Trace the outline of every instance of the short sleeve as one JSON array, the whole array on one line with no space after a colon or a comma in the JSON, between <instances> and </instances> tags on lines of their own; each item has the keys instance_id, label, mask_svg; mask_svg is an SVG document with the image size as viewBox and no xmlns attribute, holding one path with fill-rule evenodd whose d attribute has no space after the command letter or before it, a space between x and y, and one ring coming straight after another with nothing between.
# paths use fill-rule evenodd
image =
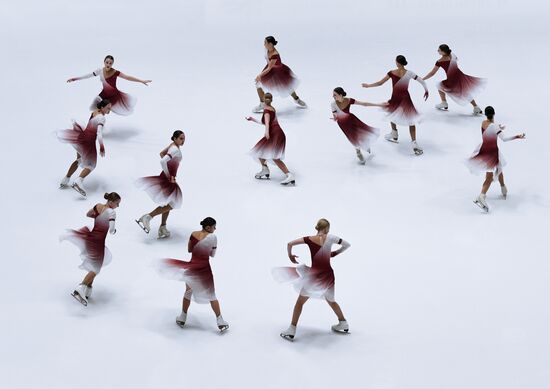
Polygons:
<instances>
[{"instance_id":1,"label":"short sleeve","mask_svg":"<svg viewBox=\"0 0 550 389\"><path fill-rule=\"evenodd\" d=\"M435 66L437 67L441 67L441 63L438 59L438 61L436 61Z\"/></svg>"},{"instance_id":2,"label":"short sleeve","mask_svg":"<svg viewBox=\"0 0 550 389\"><path fill-rule=\"evenodd\" d=\"M388 70L387 75L391 78L392 75L390 70L389 72Z\"/></svg>"},{"instance_id":3,"label":"short sleeve","mask_svg":"<svg viewBox=\"0 0 550 389\"><path fill-rule=\"evenodd\" d=\"M116 77L118 77L120 75L120 71L117 70L114 75Z\"/></svg>"},{"instance_id":4,"label":"short sleeve","mask_svg":"<svg viewBox=\"0 0 550 389\"><path fill-rule=\"evenodd\" d=\"M311 242L311 241L309 237L307 236L306 236L302 238L306 244L312 243Z\"/></svg>"},{"instance_id":5,"label":"short sleeve","mask_svg":"<svg viewBox=\"0 0 550 389\"><path fill-rule=\"evenodd\" d=\"M350 98L349 101L349 103L350 105L355 104L356 100L354 98Z\"/></svg>"}]
</instances>

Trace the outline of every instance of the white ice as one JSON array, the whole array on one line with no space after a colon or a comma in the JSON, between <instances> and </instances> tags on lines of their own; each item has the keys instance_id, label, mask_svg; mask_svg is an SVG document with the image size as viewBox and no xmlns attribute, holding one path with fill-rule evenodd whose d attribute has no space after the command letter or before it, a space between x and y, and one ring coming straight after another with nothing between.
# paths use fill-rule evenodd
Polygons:
<instances>
[{"instance_id":1,"label":"white ice","mask_svg":"<svg viewBox=\"0 0 550 389\"><path fill-rule=\"evenodd\" d=\"M550 387L548 222L550 214L548 133L548 4L540 1L377 1L219 1L6 1L0 3L2 148L2 246L0 346L0 387L5 388L318 388L429 389L500 388L542 389ZM423 103L421 86L412 82L411 93L425 119L418 127L418 141L426 153L413 157L405 128L400 128L401 144L395 145L380 139L374 147L375 158L365 166L358 166L353 148L330 117L331 89L341 85L356 99L378 102L388 100L391 86L362 90L361 82L375 82L393 67L396 54L405 54L411 70L422 76L434 66L440 43L449 43L465 73L488 78L488 86L477 99L481 106L492 105L509 133L526 131L527 139L502 145L509 199L500 200L498 183L487 194L491 212L485 215L471 202L479 191L483 177L471 175L463 162L480 141L480 117L471 117L471 108L450 103L448 113L432 108L439 102L435 86L443 73L428 81L431 97ZM287 265L286 241L314 232L313 226L320 216L332 221L332 232L351 242L352 247L333 261L337 282L336 296L350 324L351 335L339 336L329 330L337 320L324 301L307 302L294 343L284 342L278 333L287 327L296 296L292 288L272 281L270 268ZM106 54L115 55L115 67L131 75L154 80L149 86L119 80L120 89L138 97L135 114L129 117L108 115L105 138L106 156L85 183L90 196L84 201L75 191L56 188L75 155L70 146L57 142L54 131L70 126L71 117L85 124L91 99L101 90L97 78L66 85L65 79L97 70ZM263 133L262 127L243 120L257 103L253 80L264 65L262 38L271 34L277 37L282 58L302 80L298 92L311 109L297 110L290 99L273 101L288 142L286 163L296 175L296 188L281 188L277 181L283 176L273 166L271 183L252 178L260 166L246 154ZM185 249L189 234L206 215L218 219L218 253L212 264L223 315L232 327L220 337L210 307L192 304L185 330L176 326L184 285L159 278L151 263L161 257L190 258ZM123 197L118 213L117 234L106 239L114 260L96 279L93 298L86 309L68 295L83 276L76 247L57 241L64 230L91 224L85 214L108 191L118 191ZM156 241L157 218L149 236L136 226L134 219L155 206L144 193L134 189L133 179L160 173L158 152L168 144L171 132L179 127L188 133L178 179L184 194L184 206L169 217L170 239ZM378 109L352 107L357 116L386 132L390 127ZM307 250L296 250L300 260L307 261Z\"/></svg>"}]
</instances>

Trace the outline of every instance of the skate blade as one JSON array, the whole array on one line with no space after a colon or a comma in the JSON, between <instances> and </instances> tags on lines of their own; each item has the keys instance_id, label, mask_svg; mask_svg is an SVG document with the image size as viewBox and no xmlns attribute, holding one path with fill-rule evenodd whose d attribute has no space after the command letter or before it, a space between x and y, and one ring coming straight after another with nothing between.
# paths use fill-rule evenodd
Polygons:
<instances>
[{"instance_id":1,"label":"skate blade","mask_svg":"<svg viewBox=\"0 0 550 389\"><path fill-rule=\"evenodd\" d=\"M229 325L225 325L223 326L218 326L218 328L220 332L221 333L222 333L228 330L229 329Z\"/></svg>"},{"instance_id":2,"label":"skate blade","mask_svg":"<svg viewBox=\"0 0 550 389\"><path fill-rule=\"evenodd\" d=\"M86 198L86 192L76 185L73 184L71 187L78 193L85 198Z\"/></svg>"},{"instance_id":3,"label":"skate blade","mask_svg":"<svg viewBox=\"0 0 550 389\"><path fill-rule=\"evenodd\" d=\"M176 320L176 324L181 328L184 328L185 322L180 321Z\"/></svg>"},{"instance_id":4,"label":"skate blade","mask_svg":"<svg viewBox=\"0 0 550 389\"><path fill-rule=\"evenodd\" d=\"M76 291L75 291L71 293L71 296L75 298L78 302L85 306L87 306L87 301L80 296Z\"/></svg>"},{"instance_id":5,"label":"skate blade","mask_svg":"<svg viewBox=\"0 0 550 389\"><path fill-rule=\"evenodd\" d=\"M398 139L392 138L384 138L388 141L394 143L399 143Z\"/></svg>"},{"instance_id":6,"label":"skate blade","mask_svg":"<svg viewBox=\"0 0 550 389\"><path fill-rule=\"evenodd\" d=\"M308 108L307 104L306 106L297 105L297 108L300 109L307 109Z\"/></svg>"},{"instance_id":7,"label":"skate blade","mask_svg":"<svg viewBox=\"0 0 550 389\"><path fill-rule=\"evenodd\" d=\"M255 176L256 179L261 180L270 180L270 176L268 175L264 176Z\"/></svg>"},{"instance_id":8,"label":"skate blade","mask_svg":"<svg viewBox=\"0 0 550 389\"><path fill-rule=\"evenodd\" d=\"M295 180L292 180L292 181L285 183L281 183L281 185L286 186L295 186Z\"/></svg>"},{"instance_id":9,"label":"skate blade","mask_svg":"<svg viewBox=\"0 0 550 389\"><path fill-rule=\"evenodd\" d=\"M420 150L415 150L414 153L417 157L418 156L423 155L424 152Z\"/></svg>"},{"instance_id":10,"label":"skate blade","mask_svg":"<svg viewBox=\"0 0 550 389\"><path fill-rule=\"evenodd\" d=\"M484 205L480 202L476 200L472 201L480 208L487 213L489 212L489 208L488 207Z\"/></svg>"},{"instance_id":11,"label":"skate blade","mask_svg":"<svg viewBox=\"0 0 550 389\"><path fill-rule=\"evenodd\" d=\"M294 336L292 335L286 335L281 333L280 336L284 339L288 341L293 342L294 340Z\"/></svg>"},{"instance_id":12,"label":"skate blade","mask_svg":"<svg viewBox=\"0 0 550 389\"><path fill-rule=\"evenodd\" d=\"M333 332L341 334L350 334L349 329L344 330L340 330L332 329Z\"/></svg>"},{"instance_id":13,"label":"skate blade","mask_svg":"<svg viewBox=\"0 0 550 389\"><path fill-rule=\"evenodd\" d=\"M162 239L166 239L170 237L170 235L165 235L161 236L158 236L157 239L162 240Z\"/></svg>"},{"instance_id":14,"label":"skate blade","mask_svg":"<svg viewBox=\"0 0 550 389\"><path fill-rule=\"evenodd\" d=\"M448 111L448 108L446 108L440 107L442 108L437 107L435 108L441 111Z\"/></svg>"},{"instance_id":15,"label":"skate blade","mask_svg":"<svg viewBox=\"0 0 550 389\"><path fill-rule=\"evenodd\" d=\"M65 184L60 184L59 187L59 189L66 189L70 188L70 186Z\"/></svg>"},{"instance_id":16,"label":"skate blade","mask_svg":"<svg viewBox=\"0 0 550 389\"><path fill-rule=\"evenodd\" d=\"M136 219L135 221L141 229L147 233L147 235L150 231L150 230L145 228L140 221Z\"/></svg>"}]
</instances>

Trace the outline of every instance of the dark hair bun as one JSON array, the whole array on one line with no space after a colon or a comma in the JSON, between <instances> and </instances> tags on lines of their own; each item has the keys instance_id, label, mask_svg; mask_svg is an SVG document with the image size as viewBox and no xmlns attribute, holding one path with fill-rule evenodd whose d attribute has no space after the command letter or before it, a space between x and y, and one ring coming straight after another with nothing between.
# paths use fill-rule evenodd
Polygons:
<instances>
[{"instance_id":1,"label":"dark hair bun","mask_svg":"<svg viewBox=\"0 0 550 389\"><path fill-rule=\"evenodd\" d=\"M447 44L441 44L439 47L439 49L445 53L446 55L450 55L452 51Z\"/></svg>"},{"instance_id":2,"label":"dark hair bun","mask_svg":"<svg viewBox=\"0 0 550 389\"><path fill-rule=\"evenodd\" d=\"M495 111L493 107L491 106L487 106L484 111L485 116L489 119L492 119L494 117L495 113Z\"/></svg>"},{"instance_id":3,"label":"dark hair bun","mask_svg":"<svg viewBox=\"0 0 550 389\"><path fill-rule=\"evenodd\" d=\"M396 62L404 66L406 66L408 63L405 56L401 55L398 55L396 58Z\"/></svg>"},{"instance_id":4,"label":"dark hair bun","mask_svg":"<svg viewBox=\"0 0 550 389\"><path fill-rule=\"evenodd\" d=\"M175 130L177 131L174 131L172 136L171 139L173 141L174 141L178 138L183 134L183 131L179 130Z\"/></svg>"},{"instance_id":5,"label":"dark hair bun","mask_svg":"<svg viewBox=\"0 0 550 389\"><path fill-rule=\"evenodd\" d=\"M207 217L201 221L200 224L203 228L206 227L212 226L216 225L216 221L214 218L210 217Z\"/></svg>"},{"instance_id":6,"label":"dark hair bun","mask_svg":"<svg viewBox=\"0 0 550 389\"><path fill-rule=\"evenodd\" d=\"M121 199L121 198L119 194L115 192L110 192L112 193L105 193L103 198L109 201L117 201Z\"/></svg>"},{"instance_id":7,"label":"dark hair bun","mask_svg":"<svg viewBox=\"0 0 550 389\"><path fill-rule=\"evenodd\" d=\"M334 89L334 92L340 95L345 97L347 94L345 90L342 87L338 87Z\"/></svg>"},{"instance_id":8,"label":"dark hair bun","mask_svg":"<svg viewBox=\"0 0 550 389\"><path fill-rule=\"evenodd\" d=\"M273 44L274 46L278 43L273 36L267 36L265 39L267 42Z\"/></svg>"}]
</instances>

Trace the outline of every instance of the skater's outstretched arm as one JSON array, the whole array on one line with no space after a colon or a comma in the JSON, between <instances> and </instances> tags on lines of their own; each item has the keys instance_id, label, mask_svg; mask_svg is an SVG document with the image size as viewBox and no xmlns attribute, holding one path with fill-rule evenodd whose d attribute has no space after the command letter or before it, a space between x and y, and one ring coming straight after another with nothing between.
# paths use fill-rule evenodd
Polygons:
<instances>
[{"instance_id":1,"label":"skater's outstretched arm","mask_svg":"<svg viewBox=\"0 0 550 389\"><path fill-rule=\"evenodd\" d=\"M97 71L91 73L83 75L84 76L69 78L67 81L67 83L71 83L72 82L81 80L90 78L98 75Z\"/></svg>"},{"instance_id":2,"label":"skater's outstretched arm","mask_svg":"<svg viewBox=\"0 0 550 389\"><path fill-rule=\"evenodd\" d=\"M120 72L119 75L122 78L129 81L143 83L141 84L148 85L148 83L152 82L152 80L142 80L138 78L124 74L125 73Z\"/></svg>"},{"instance_id":3,"label":"skater's outstretched arm","mask_svg":"<svg viewBox=\"0 0 550 389\"><path fill-rule=\"evenodd\" d=\"M426 80L434 76L437 72L439 68L440 67L436 65L427 75L422 78L424 80Z\"/></svg>"},{"instance_id":4,"label":"skater's outstretched arm","mask_svg":"<svg viewBox=\"0 0 550 389\"><path fill-rule=\"evenodd\" d=\"M381 103L374 103L366 102L355 100L355 104L368 107L371 106L379 107L383 107L387 106L387 102Z\"/></svg>"},{"instance_id":5,"label":"skater's outstretched arm","mask_svg":"<svg viewBox=\"0 0 550 389\"><path fill-rule=\"evenodd\" d=\"M498 136L502 141L507 142L512 140L521 139L525 139L525 133L515 135L507 137L504 136L503 133L505 126L500 126L499 125L500 129L497 133Z\"/></svg>"},{"instance_id":6,"label":"skater's outstretched arm","mask_svg":"<svg viewBox=\"0 0 550 389\"><path fill-rule=\"evenodd\" d=\"M366 88L377 87L382 85L390 79L390 77L386 74L384 78L383 77L380 81L370 84L366 83L362 83L362 87Z\"/></svg>"},{"instance_id":7,"label":"skater's outstretched arm","mask_svg":"<svg viewBox=\"0 0 550 389\"><path fill-rule=\"evenodd\" d=\"M350 243L340 238L339 239L336 243L337 244L341 245L341 247L339 249L332 252L331 253L331 257L334 257L340 254L349 248L351 245Z\"/></svg>"},{"instance_id":8,"label":"skater's outstretched arm","mask_svg":"<svg viewBox=\"0 0 550 389\"><path fill-rule=\"evenodd\" d=\"M299 257L297 256L292 254L292 247L296 245L302 244L306 243L305 242L303 238L299 238L288 243L287 246L287 250L288 256L292 263L298 264L298 261L295 259Z\"/></svg>"},{"instance_id":9,"label":"skater's outstretched arm","mask_svg":"<svg viewBox=\"0 0 550 389\"><path fill-rule=\"evenodd\" d=\"M419 82L423 87L425 92L423 98L424 96L424 100L428 100L427 99L429 95L429 93L428 91L426 82L421 78L419 77L415 74L413 78L415 80Z\"/></svg>"}]
</instances>

